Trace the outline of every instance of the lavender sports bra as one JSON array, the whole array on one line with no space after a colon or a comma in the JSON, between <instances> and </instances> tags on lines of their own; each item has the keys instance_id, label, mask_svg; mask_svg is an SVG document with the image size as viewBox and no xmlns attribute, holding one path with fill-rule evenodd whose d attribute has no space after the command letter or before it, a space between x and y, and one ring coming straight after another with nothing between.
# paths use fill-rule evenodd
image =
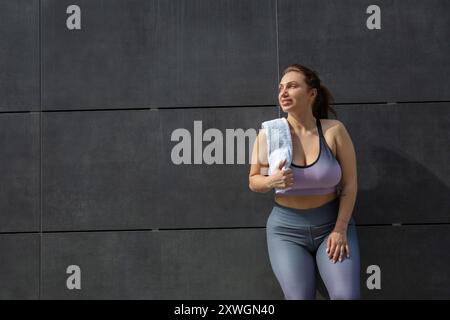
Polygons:
<instances>
[{"instance_id":1,"label":"lavender sports bra","mask_svg":"<svg viewBox=\"0 0 450 320\"><path fill-rule=\"evenodd\" d=\"M316 117L316 122L319 133L320 149L318 158L311 164L303 166L291 164L292 174L293 172L294 183L292 187L280 196L299 195L321 195L335 192L338 185L341 179L342 173L340 165L334 156L331 150L328 146L322 131L320 120Z\"/></svg>"}]
</instances>

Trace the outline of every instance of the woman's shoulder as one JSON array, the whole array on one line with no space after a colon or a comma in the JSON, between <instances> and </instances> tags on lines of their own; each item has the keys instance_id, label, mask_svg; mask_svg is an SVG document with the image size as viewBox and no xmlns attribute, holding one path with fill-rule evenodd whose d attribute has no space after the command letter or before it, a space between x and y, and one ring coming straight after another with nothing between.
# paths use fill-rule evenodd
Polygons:
<instances>
[{"instance_id":1,"label":"woman's shoulder","mask_svg":"<svg viewBox=\"0 0 450 320\"><path fill-rule=\"evenodd\" d=\"M342 140L342 137L345 137L347 134L347 130L345 127L344 123L336 119L320 119L321 121L323 134L328 140L330 145L335 145L338 140Z\"/></svg>"},{"instance_id":2,"label":"woman's shoulder","mask_svg":"<svg viewBox=\"0 0 450 320\"><path fill-rule=\"evenodd\" d=\"M320 119L322 126L324 132L329 130L332 132L338 131L341 128L345 128L344 124L339 120L335 119Z\"/></svg>"}]
</instances>

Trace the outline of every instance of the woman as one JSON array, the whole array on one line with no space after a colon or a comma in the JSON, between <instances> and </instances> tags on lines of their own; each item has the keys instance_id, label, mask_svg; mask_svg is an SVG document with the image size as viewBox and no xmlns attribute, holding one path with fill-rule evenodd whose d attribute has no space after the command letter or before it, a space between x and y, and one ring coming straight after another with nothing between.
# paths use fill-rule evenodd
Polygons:
<instances>
[{"instance_id":1,"label":"woman","mask_svg":"<svg viewBox=\"0 0 450 320\"><path fill-rule=\"evenodd\" d=\"M316 266L331 299L360 299L360 268L359 247L355 223L352 215L357 193L356 157L352 141L343 124L339 120L328 119L328 111L336 113L331 107L332 97L315 72L300 64L294 64L284 69L279 86L278 98L282 110L288 114L286 130L291 136L292 159L289 167L285 169L286 159L277 162L270 175L266 175L269 166L267 130L261 129L253 147L252 161L249 177L249 187L251 191L263 193L275 189L274 205L267 221L266 232L269 257L273 271L283 291L285 299L314 299L316 290L315 285Z\"/></svg>"}]
</instances>

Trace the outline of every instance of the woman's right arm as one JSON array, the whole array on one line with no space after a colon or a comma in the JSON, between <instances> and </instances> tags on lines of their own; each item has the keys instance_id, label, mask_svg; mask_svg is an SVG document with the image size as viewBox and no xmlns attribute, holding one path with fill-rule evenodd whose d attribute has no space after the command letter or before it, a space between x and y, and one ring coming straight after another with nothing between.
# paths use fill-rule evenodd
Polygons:
<instances>
[{"instance_id":1,"label":"woman's right arm","mask_svg":"<svg viewBox=\"0 0 450 320\"><path fill-rule=\"evenodd\" d=\"M266 129L261 129L255 141L252 152L250 172L249 175L249 189L254 192L263 193L269 192L273 188L272 184L272 180L271 176L268 176L268 166L266 136Z\"/></svg>"},{"instance_id":2,"label":"woman's right arm","mask_svg":"<svg viewBox=\"0 0 450 320\"><path fill-rule=\"evenodd\" d=\"M249 187L251 191L262 193L266 193L274 188L284 189L293 186L293 174L291 168L284 168L286 161L286 159L281 160L270 176L268 176L268 170L269 166L268 162L266 138L266 129L261 129L253 147L251 165L249 177Z\"/></svg>"}]
</instances>

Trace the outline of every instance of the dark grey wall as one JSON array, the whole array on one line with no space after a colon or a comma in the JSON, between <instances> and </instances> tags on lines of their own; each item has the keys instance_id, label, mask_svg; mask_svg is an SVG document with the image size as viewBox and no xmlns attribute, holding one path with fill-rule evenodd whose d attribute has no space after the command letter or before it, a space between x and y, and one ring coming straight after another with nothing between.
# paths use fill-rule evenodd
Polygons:
<instances>
[{"instance_id":1,"label":"dark grey wall","mask_svg":"<svg viewBox=\"0 0 450 320\"><path fill-rule=\"evenodd\" d=\"M77 1L47 0L0 1L0 258L0 298L5 299L121 299L283 299L282 292L272 272L266 250L265 224L271 208L272 194L254 194L248 188L248 164L185 165L173 165L171 133L179 127L193 132L194 120L202 120L203 129L258 129L262 121L280 116L276 89L280 71L290 63L302 63L315 69L336 98L335 108L353 139L357 155L359 191L354 211L360 237L363 297L367 299L401 298L450 298L450 259L445 253L450 242L449 168L450 52L450 2L444 0L422 1L377 1L381 9L381 30L366 29L368 1L266 0ZM66 8L73 3L82 7L82 30L66 29ZM81 290L68 290L66 268L72 264L81 267ZM381 290L367 289L367 266L381 267Z\"/></svg>"}]
</instances>

